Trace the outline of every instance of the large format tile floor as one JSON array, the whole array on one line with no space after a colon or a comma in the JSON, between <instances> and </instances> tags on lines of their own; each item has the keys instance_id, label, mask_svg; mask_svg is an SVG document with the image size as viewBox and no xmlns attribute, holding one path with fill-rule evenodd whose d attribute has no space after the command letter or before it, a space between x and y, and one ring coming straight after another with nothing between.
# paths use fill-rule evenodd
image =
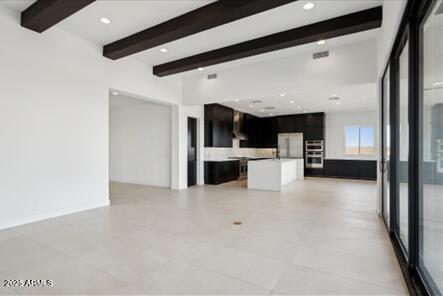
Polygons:
<instances>
[{"instance_id":1,"label":"large format tile floor","mask_svg":"<svg viewBox=\"0 0 443 296\"><path fill-rule=\"evenodd\" d=\"M0 232L0 279L28 279L54 280L54 287L14 288L0 287L0 294L247 294L365 294L392 295L407 294L396 259L383 223L375 214L376 186L371 182L309 178L289 184L281 193L246 190L243 182L234 182L218 186L200 186L180 191L117 183L111 183L111 206L39 222ZM241 221L242 225L234 225L233 221Z\"/></svg>"}]
</instances>

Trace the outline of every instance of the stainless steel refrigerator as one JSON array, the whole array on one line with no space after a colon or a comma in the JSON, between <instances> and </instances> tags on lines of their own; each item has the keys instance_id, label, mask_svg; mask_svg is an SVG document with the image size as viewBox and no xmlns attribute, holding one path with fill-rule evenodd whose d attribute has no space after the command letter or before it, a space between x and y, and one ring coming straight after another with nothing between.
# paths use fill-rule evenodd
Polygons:
<instances>
[{"instance_id":1,"label":"stainless steel refrigerator","mask_svg":"<svg viewBox=\"0 0 443 296\"><path fill-rule=\"evenodd\" d=\"M280 157L283 158L303 158L303 133L279 133L278 136L278 142L280 153Z\"/></svg>"}]
</instances>

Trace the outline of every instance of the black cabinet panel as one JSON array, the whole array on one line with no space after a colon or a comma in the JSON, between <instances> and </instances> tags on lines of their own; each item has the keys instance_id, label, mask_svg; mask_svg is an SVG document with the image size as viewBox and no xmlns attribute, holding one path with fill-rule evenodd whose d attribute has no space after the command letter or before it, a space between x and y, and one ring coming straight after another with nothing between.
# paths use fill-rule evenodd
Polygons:
<instances>
[{"instance_id":1,"label":"black cabinet panel","mask_svg":"<svg viewBox=\"0 0 443 296\"><path fill-rule=\"evenodd\" d=\"M334 159L325 159L324 162L324 175L332 177L340 177L344 178L359 179L376 180L377 176L377 161L367 160L356 160Z\"/></svg>"},{"instance_id":2,"label":"black cabinet panel","mask_svg":"<svg viewBox=\"0 0 443 296\"><path fill-rule=\"evenodd\" d=\"M305 114L304 121L305 127L323 127L324 125L324 113L312 113L310 114Z\"/></svg>"},{"instance_id":3,"label":"black cabinet panel","mask_svg":"<svg viewBox=\"0 0 443 296\"><path fill-rule=\"evenodd\" d=\"M337 173L337 160L324 160L324 174L327 176L338 176Z\"/></svg>"},{"instance_id":4,"label":"black cabinet panel","mask_svg":"<svg viewBox=\"0 0 443 296\"><path fill-rule=\"evenodd\" d=\"M377 177L377 162L375 161L362 161L360 162L359 171L359 175L361 179L376 179Z\"/></svg>"},{"instance_id":5,"label":"black cabinet panel","mask_svg":"<svg viewBox=\"0 0 443 296\"><path fill-rule=\"evenodd\" d=\"M205 184L217 185L220 184L238 179L239 175L239 161L225 161L217 162L205 161L204 167L205 171L204 176L205 174Z\"/></svg>"},{"instance_id":6,"label":"black cabinet panel","mask_svg":"<svg viewBox=\"0 0 443 296\"><path fill-rule=\"evenodd\" d=\"M324 174L324 169L318 168L305 168L305 175L308 176L323 176Z\"/></svg>"},{"instance_id":7,"label":"black cabinet panel","mask_svg":"<svg viewBox=\"0 0 443 296\"><path fill-rule=\"evenodd\" d=\"M221 105L215 104L205 105L205 147L232 147L233 118L233 109Z\"/></svg>"},{"instance_id":8,"label":"black cabinet panel","mask_svg":"<svg viewBox=\"0 0 443 296\"><path fill-rule=\"evenodd\" d=\"M278 127L278 132L281 133L294 133L303 132L304 128L304 115L284 115L286 116L281 116L277 117Z\"/></svg>"},{"instance_id":9,"label":"black cabinet panel","mask_svg":"<svg viewBox=\"0 0 443 296\"><path fill-rule=\"evenodd\" d=\"M353 161L339 161L338 164L337 168L337 172L338 176L349 178L359 178L360 175L359 170L359 166Z\"/></svg>"},{"instance_id":10,"label":"black cabinet panel","mask_svg":"<svg viewBox=\"0 0 443 296\"><path fill-rule=\"evenodd\" d=\"M305 127L304 130L304 139L307 140L324 140L324 127Z\"/></svg>"},{"instance_id":11,"label":"black cabinet panel","mask_svg":"<svg viewBox=\"0 0 443 296\"><path fill-rule=\"evenodd\" d=\"M249 140L241 140L240 143L240 147L245 148L254 148L258 146L259 140L259 135L260 129L258 125L259 123L259 118L253 115L245 113L243 116L243 132L247 135L248 139Z\"/></svg>"},{"instance_id":12,"label":"black cabinet panel","mask_svg":"<svg viewBox=\"0 0 443 296\"><path fill-rule=\"evenodd\" d=\"M263 148L275 148L278 142L278 122L276 117L269 117L267 118L261 118L259 121L260 133L258 137L259 139L258 147Z\"/></svg>"}]
</instances>

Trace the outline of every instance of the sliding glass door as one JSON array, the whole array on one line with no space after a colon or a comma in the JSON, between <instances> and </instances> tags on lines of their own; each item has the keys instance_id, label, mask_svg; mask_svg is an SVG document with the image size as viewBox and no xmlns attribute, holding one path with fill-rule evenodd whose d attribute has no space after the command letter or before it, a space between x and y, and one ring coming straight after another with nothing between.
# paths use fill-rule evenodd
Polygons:
<instances>
[{"instance_id":1,"label":"sliding glass door","mask_svg":"<svg viewBox=\"0 0 443 296\"><path fill-rule=\"evenodd\" d=\"M390 116L390 68L388 67L383 78L382 103L382 120L383 124L382 131L382 141L383 145L382 150L382 156L381 169L382 175L383 205L382 203L383 211L383 217L389 229L390 221L390 155L391 151L390 138L391 133Z\"/></svg>"},{"instance_id":2,"label":"sliding glass door","mask_svg":"<svg viewBox=\"0 0 443 296\"><path fill-rule=\"evenodd\" d=\"M382 81L382 119L383 143L381 168L383 173L383 216L390 232L394 248L411 294L428 295L443 295L443 0L408 0L403 18Z\"/></svg>"},{"instance_id":3,"label":"sliding glass door","mask_svg":"<svg viewBox=\"0 0 443 296\"><path fill-rule=\"evenodd\" d=\"M409 188L408 184L409 180L408 168L409 152L409 118L408 114L409 88L409 41L406 41L402 49L398 58L398 74L399 78L398 89L398 106L397 129L399 142L398 143L398 152L399 154L397 170L398 181L397 188L398 222L398 227L399 235L406 252L408 249L408 210L408 194Z\"/></svg>"},{"instance_id":4,"label":"sliding glass door","mask_svg":"<svg viewBox=\"0 0 443 296\"><path fill-rule=\"evenodd\" d=\"M419 264L431 288L436 295L443 293L443 2L439 0L425 20L422 29L423 38L422 45L423 73L421 79L423 87L422 93L421 128L421 153L420 166L421 176L420 181L421 185L420 196L420 214Z\"/></svg>"}]
</instances>

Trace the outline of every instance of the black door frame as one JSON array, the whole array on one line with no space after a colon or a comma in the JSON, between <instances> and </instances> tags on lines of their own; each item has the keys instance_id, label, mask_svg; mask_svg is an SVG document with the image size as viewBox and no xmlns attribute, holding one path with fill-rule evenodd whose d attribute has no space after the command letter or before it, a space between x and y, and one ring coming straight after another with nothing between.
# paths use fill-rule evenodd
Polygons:
<instances>
[{"instance_id":1,"label":"black door frame","mask_svg":"<svg viewBox=\"0 0 443 296\"><path fill-rule=\"evenodd\" d=\"M384 100L383 96L384 78L389 68L390 74L390 103L389 101L391 130L390 139L391 149L390 168L390 193L389 197L390 207L390 215L388 231L409 290L412 295L431 295L439 291L427 270L421 268L419 255L420 249L419 244L422 238L423 230L423 225L420 225L420 217L422 217L421 195L422 191L421 172L422 143L421 138L422 134L422 105L423 99L422 95L423 85L423 24L438 0L408 0L392 50L381 81L382 105L382 115L384 110ZM399 212L398 206L399 162L399 128L398 124L399 112L399 71L398 58L407 40L409 41L408 95L409 145L408 174L408 226L409 230L408 239L408 253L404 248L398 234ZM383 115L382 117L382 125L384 128ZM384 205L382 200L382 213ZM384 145L384 135L382 145Z\"/></svg>"},{"instance_id":2,"label":"black door frame","mask_svg":"<svg viewBox=\"0 0 443 296\"><path fill-rule=\"evenodd\" d=\"M198 177L198 145L197 136L198 132L197 127L197 119L193 117L188 117L187 120L187 151L187 185L188 187L192 186L197 185L198 181L197 179ZM194 147L194 156L190 156L189 146ZM191 141L191 143L188 142Z\"/></svg>"}]
</instances>

